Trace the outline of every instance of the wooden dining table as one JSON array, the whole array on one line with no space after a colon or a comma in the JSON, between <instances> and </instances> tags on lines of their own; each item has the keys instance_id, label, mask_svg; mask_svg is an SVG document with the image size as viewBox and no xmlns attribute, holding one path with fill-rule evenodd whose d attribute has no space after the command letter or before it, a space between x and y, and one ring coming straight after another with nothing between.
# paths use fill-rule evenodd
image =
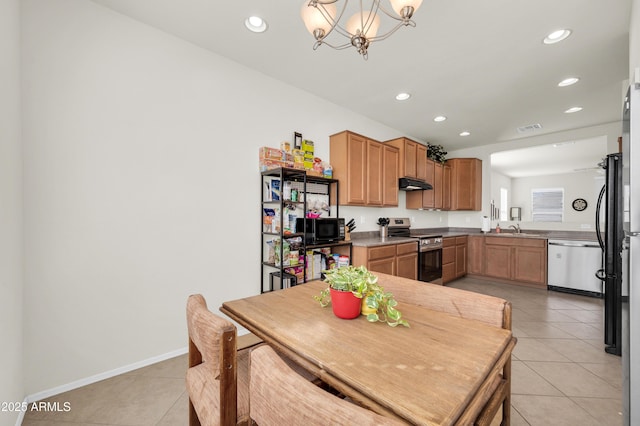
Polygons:
<instances>
[{"instance_id":1,"label":"wooden dining table","mask_svg":"<svg viewBox=\"0 0 640 426\"><path fill-rule=\"evenodd\" d=\"M398 418L410 424L435 425L472 424L491 395L515 344L515 339L510 330L404 302L397 306L411 327L391 327L381 322L368 322L364 315L352 320L340 319L334 315L330 306L323 308L312 298L328 285L320 280L291 288L222 303L221 311L304 368L359 404L383 415Z\"/></svg>"}]
</instances>

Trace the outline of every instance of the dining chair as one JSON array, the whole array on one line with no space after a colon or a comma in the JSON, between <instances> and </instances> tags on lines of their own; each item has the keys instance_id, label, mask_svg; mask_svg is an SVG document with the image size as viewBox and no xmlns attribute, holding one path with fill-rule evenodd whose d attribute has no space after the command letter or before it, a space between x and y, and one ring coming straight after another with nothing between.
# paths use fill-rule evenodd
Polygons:
<instances>
[{"instance_id":1,"label":"dining chair","mask_svg":"<svg viewBox=\"0 0 640 426\"><path fill-rule=\"evenodd\" d=\"M186 386L189 397L189 426L198 426L247 424L249 420L249 399L248 379L249 347L262 342L256 338L248 338L246 347L238 347L236 327L229 321L209 311L204 297L199 294L189 296L187 303L187 324L189 340L188 368L186 374Z\"/></svg>"},{"instance_id":2,"label":"dining chair","mask_svg":"<svg viewBox=\"0 0 640 426\"><path fill-rule=\"evenodd\" d=\"M401 425L406 424L398 420L382 416L338 397L313 384L298 374L268 345L262 345L252 349L250 355L250 382L249 386L250 404L250 419L259 426L290 426L295 425L314 426L337 425Z\"/></svg>"}]
</instances>

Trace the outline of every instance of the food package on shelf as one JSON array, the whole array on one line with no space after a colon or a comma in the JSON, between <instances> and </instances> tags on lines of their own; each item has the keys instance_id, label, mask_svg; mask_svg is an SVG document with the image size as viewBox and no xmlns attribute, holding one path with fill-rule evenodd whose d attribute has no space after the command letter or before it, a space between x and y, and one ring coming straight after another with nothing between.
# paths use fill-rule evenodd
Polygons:
<instances>
[{"instance_id":1,"label":"food package on shelf","mask_svg":"<svg viewBox=\"0 0 640 426\"><path fill-rule=\"evenodd\" d=\"M294 275L296 278L298 283L300 283L304 282L304 270L302 266L294 266L296 267L285 268L284 271L289 274Z\"/></svg>"},{"instance_id":2,"label":"food package on shelf","mask_svg":"<svg viewBox=\"0 0 640 426\"><path fill-rule=\"evenodd\" d=\"M314 142L309 140L304 139L306 140L302 140L301 150L305 152L305 154L310 154L313 158L314 152Z\"/></svg>"},{"instance_id":3,"label":"food package on shelf","mask_svg":"<svg viewBox=\"0 0 640 426\"><path fill-rule=\"evenodd\" d=\"M277 148L265 147L261 147L259 150L259 164L261 172L277 168L293 168L294 166L292 154Z\"/></svg>"},{"instance_id":4,"label":"food package on shelf","mask_svg":"<svg viewBox=\"0 0 640 426\"><path fill-rule=\"evenodd\" d=\"M260 147L259 150L259 157L262 161L262 159L269 160L282 160L283 158L283 152L281 149L268 147Z\"/></svg>"},{"instance_id":5,"label":"food package on shelf","mask_svg":"<svg viewBox=\"0 0 640 426\"><path fill-rule=\"evenodd\" d=\"M290 249L290 244L286 240L282 242L279 238L274 240L274 264L277 266L283 265L284 266L288 266L290 261L289 257ZM282 260L280 257L281 253L281 249L280 244L282 244Z\"/></svg>"},{"instance_id":6,"label":"food package on shelf","mask_svg":"<svg viewBox=\"0 0 640 426\"><path fill-rule=\"evenodd\" d=\"M305 152L300 149L294 149L292 153L293 159L293 167L297 169L304 169L304 153Z\"/></svg>"},{"instance_id":7,"label":"food package on shelf","mask_svg":"<svg viewBox=\"0 0 640 426\"><path fill-rule=\"evenodd\" d=\"M314 141L304 140L303 139L301 148L303 152L304 169L311 170L313 169L313 164L315 156L314 153Z\"/></svg>"}]
</instances>

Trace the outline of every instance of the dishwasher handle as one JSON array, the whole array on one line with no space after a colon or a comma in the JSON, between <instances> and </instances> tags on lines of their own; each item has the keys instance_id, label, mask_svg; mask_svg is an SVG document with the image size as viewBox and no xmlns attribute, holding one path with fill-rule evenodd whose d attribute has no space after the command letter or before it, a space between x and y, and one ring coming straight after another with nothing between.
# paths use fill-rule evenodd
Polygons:
<instances>
[{"instance_id":1,"label":"dishwasher handle","mask_svg":"<svg viewBox=\"0 0 640 426\"><path fill-rule=\"evenodd\" d=\"M598 245L586 243L566 243L550 242L547 244L551 246L572 247L577 247L596 248L600 248L600 246Z\"/></svg>"}]
</instances>

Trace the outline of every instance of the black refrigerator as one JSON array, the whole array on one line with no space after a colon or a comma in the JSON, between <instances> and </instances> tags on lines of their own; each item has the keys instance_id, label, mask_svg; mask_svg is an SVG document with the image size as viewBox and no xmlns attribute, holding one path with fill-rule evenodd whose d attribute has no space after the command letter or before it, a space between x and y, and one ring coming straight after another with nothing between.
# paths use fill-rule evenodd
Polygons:
<instances>
[{"instance_id":1,"label":"black refrigerator","mask_svg":"<svg viewBox=\"0 0 640 426\"><path fill-rule=\"evenodd\" d=\"M596 233L603 252L602 267L596 272L596 276L604 282L604 335L605 351L611 354L622 355L622 260L621 253L624 239L623 216L623 162L621 153L609 154L600 165L606 172L605 184L600 192L596 208ZM601 226L601 221L604 217L604 230Z\"/></svg>"}]
</instances>

